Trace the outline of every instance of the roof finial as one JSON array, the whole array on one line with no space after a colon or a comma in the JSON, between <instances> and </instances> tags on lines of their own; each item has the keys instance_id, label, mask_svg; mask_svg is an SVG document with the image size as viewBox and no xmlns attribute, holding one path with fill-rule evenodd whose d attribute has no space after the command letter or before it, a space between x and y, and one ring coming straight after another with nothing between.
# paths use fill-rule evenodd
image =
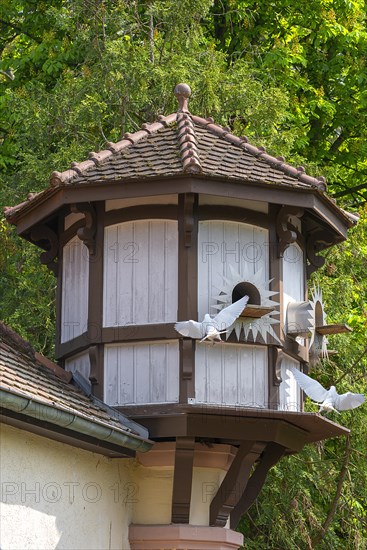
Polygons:
<instances>
[{"instance_id":1,"label":"roof finial","mask_svg":"<svg viewBox=\"0 0 367 550\"><path fill-rule=\"evenodd\" d=\"M188 112L188 99L191 95L191 89L188 85L184 83L179 83L181 84L176 85L174 92L179 104L179 111L186 112L184 111Z\"/></svg>"}]
</instances>

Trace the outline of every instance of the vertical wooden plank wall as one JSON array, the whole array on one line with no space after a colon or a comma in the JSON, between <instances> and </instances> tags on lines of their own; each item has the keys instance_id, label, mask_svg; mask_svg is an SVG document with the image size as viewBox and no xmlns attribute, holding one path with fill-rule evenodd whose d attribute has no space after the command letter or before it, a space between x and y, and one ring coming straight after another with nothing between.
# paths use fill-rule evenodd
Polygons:
<instances>
[{"instance_id":1,"label":"vertical wooden plank wall","mask_svg":"<svg viewBox=\"0 0 367 550\"><path fill-rule=\"evenodd\" d=\"M303 302L305 298L305 270L304 253L298 244L293 243L284 251L283 264L283 289L284 319L285 328L287 325L287 320L286 313L288 304L295 301L299 302ZM301 411L301 402L300 391L290 370L291 366L300 369L300 363L286 355L282 358L281 373L282 382L280 385L280 409L288 411ZM304 338L296 338L299 343L304 344Z\"/></svg>"},{"instance_id":2,"label":"vertical wooden plank wall","mask_svg":"<svg viewBox=\"0 0 367 550\"><path fill-rule=\"evenodd\" d=\"M88 250L81 240L76 235L64 246L63 251L62 279L63 283L62 289L61 324L61 343L66 342L82 334L87 330L88 312L88 293L89 271L89 255Z\"/></svg>"},{"instance_id":3,"label":"vertical wooden plank wall","mask_svg":"<svg viewBox=\"0 0 367 550\"><path fill-rule=\"evenodd\" d=\"M203 343L196 346L196 402L203 403L238 405L252 407L268 407L268 377L267 348L262 346L247 346L226 343L217 345Z\"/></svg>"},{"instance_id":4,"label":"vertical wooden plank wall","mask_svg":"<svg viewBox=\"0 0 367 550\"><path fill-rule=\"evenodd\" d=\"M86 351L66 359L65 362L65 369L73 373L78 371L87 379L85 380L89 380L90 371L90 367L89 350Z\"/></svg>"},{"instance_id":5,"label":"vertical wooden plank wall","mask_svg":"<svg viewBox=\"0 0 367 550\"><path fill-rule=\"evenodd\" d=\"M168 220L139 220L110 226L105 229L104 268L104 299L103 326L121 326L129 324L145 324L152 323L173 322L177 320L178 231L176 221Z\"/></svg>"},{"instance_id":6,"label":"vertical wooden plank wall","mask_svg":"<svg viewBox=\"0 0 367 550\"><path fill-rule=\"evenodd\" d=\"M298 244L293 243L285 250L283 260L283 293L284 315L284 321L286 324L286 311L288 303L296 301L299 302L303 302L305 294L305 272L304 274L305 267L303 251Z\"/></svg>"},{"instance_id":7,"label":"vertical wooden plank wall","mask_svg":"<svg viewBox=\"0 0 367 550\"><path fill-rule=\"evenodd\" d=\"M289 411L301 411L301 393L298 385L289 367L293 367L299 370L300 368L300 363L289 356L285 355L282 361L281 368L281 376L282 380L279 391L280 399L280 410Z\"/></svg>"},{"instance_id":8,"label":"vertical wooden plank wall","mask_svg":"<svg viewBox=\"0 0 367 550\"><path fill-rule=\"evenodd\" d=\"M212 309L213 305L217 303L216 296L222 291L225 285L223 277L232 278L229 265L239 274L243 281L253 282L253 277L258 271L262 284L268 283L269 269L268 230L247 224L227 221L201 221L199 225L198 270L198 303L199 321L207 313L213 314L216 310Z\"/></svg>"},{"instance_id":9,"label":"vertical wooden plank wall","mask_svg":"<svg viewBox=\"0 0 367 550\"><path fill-rule=\"evenodd\" d=\"M107 404L114 406L137 404L150 404L157 403L178 402L179 392L179 348L178 341L170 341L166 342L147 342L135 344L114 344L105 346L105 394L104 399Z\"/></svg>"}]
</instances>

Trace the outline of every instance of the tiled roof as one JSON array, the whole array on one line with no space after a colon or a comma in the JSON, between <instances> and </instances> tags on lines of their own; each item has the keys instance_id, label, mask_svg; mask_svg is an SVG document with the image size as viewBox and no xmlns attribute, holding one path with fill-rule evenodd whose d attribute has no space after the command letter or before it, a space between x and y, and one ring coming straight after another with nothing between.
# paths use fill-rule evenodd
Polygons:
<instances>
[{"instance_id":1,"label":"tiled roof","mask_svg":"<svg viewBox=\"0 0 367 550\"><path fill-rule=\"evenodd\" d=\"M53 370L43 365L52 362L35 353L30 345L0 321L0 389L53 408L57 410L64 411L93 422L103 425L112 429L126 432L133 436L132 430L125 426L118 420L96 405L77 388L66 381L71 379L71 374L64 371L57 364L50 364Z\"/></svg>"},{"instance_id":2,"label":"tiled roof","mask_svg":"<svg viewBox=\"0 0 367 550\"><path fill-rule=\"evenodd\" d=\"M151 124L143 124L142 129L132 134L127 133L121 141L107 144L107 149L89 154L89 159L79 163L74 161L70 168L63 172L53 172L49 188L40 193L28 195L28 200L14 207L4 209L7 218L27 207L34 200L41 200L56 189L65 186L91 185L106 182L110 183L187 174L236 180L245 183L272 184L289 187L314 189L322 193L326 190L325 178L321 177L316 178L306 174L303 167L296 168L286 163L283 157L274 157L266 153L264 148L251 145L246 138L233 135L229 129L218 125L210 118L204 119L189 112L186 104L191 90L187 85L178 85L175 90L180 106L178 112L167 116L160 116L157 121Z\"/></svg>"}]
</instances>

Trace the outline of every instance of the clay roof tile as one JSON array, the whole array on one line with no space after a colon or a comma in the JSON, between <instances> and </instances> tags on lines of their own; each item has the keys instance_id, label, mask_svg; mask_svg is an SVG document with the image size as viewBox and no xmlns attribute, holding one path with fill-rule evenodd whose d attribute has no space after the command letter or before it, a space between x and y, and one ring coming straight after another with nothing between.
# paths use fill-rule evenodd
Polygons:
<instances>
[{"instance_id":1,"label":"clay roof tile","mask_svg":"<svg viewBox=\"0 0 367 550\"><path fill-rule=\"evenodd\" d=\"M71 168L62 172L53 172L50 183L51 188L57 189L66 185L93 185L98 182L145 178L163 177L168 175L189 173L211 176L220 175L226 178L235 178L245 183L252 181L264 184L283 185L302 188L311 188L323 193L326 189L325 178L316 178L307 174L302 166L297 168L287 163L283 157L273 157L262 147L257 147L249 142L246 136L239 137L232 134L230 128L217 125L212 118L204 118L189 113L188 102L192 90L185 84L179 84L174 91L179 104L178 111L167 116L159 115L155 122L143 124L141 129L133 133L126 133L121 140L114 143L108 142L104 150L91 154L88 160L72 163ZM5 208L5 216L14 224L20 212L29 208L30 200L13 207ZM47 189L33 197L31 202L35 204L51 191Z\"/></svg>"},{"instance_id":2,"label":"clay roof tile","mask_svg":"<svg viewBox=\"0 0 367 550\"><path fill-rule=\"evenodd\" d=\"M87 419L101 421L112 429L116 428L131 431L128 427L122 425L120 421L112 417L107 411L93 403L91 399L70 383L71 374L41 355L34 351L31 345L22 338L14 331L0 321L0 388L10 392L14 391L29 399L37 399L47 405L52 405L82 416Z\"/></svg>"}]
</instances>

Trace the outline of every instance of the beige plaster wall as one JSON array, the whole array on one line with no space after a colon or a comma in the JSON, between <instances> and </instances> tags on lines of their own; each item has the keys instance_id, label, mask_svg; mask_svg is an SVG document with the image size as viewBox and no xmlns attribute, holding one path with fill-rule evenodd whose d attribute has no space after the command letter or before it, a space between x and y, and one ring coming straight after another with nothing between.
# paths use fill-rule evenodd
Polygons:
<instances>
[{"instance_id":1,"label":"beige plaster wall","mask_svg":"<svg viewBox=\"0 0 367 550\"><path fill-rule=\"evenodd\" d=\"M49 550L54 549L77 550L129 550L128 531L132 508L139 497L138 488L131 480L129 472L133 461L128 459L111 459L66 445L2 424L0 436L1 454L1 485L0 546L2 550Z\"/></svg>"},{"instance_id":2,"label":"beige plaster wall","mask_svg":"<svg viewBox=\"0 0 367 550\"><path fill-rule=\"evenodd\" d=\"M190 524L198 526L209 526L209 510L211 502L219 488L225 476L226 471L218 468L209 468L195 467L193 471L192 492L190 510Z\"/></svg>"},{"instance_id":3,"label":"beige plaster wall","mask_svg":"<svg viewBox=\"0 0 367 550\"><path fill-rule=\"evenodd\" d=\"M171 520L171 508L173 484L173 467L145 467L141 466L136 463L134 468L133 477L133 481L138 488L139 497L133 508L132 517L132 523L137 524L157 525L158 524L169 524Z\"/></svg>"},{"instance_id":4,"label":"beige plaster wall","mask_svg":"<svg viewBox=\"0 0 367 550\"><path fill-rule=\"evenodd\" d=\"M144 467L136 464L134 470L134 482L138 488L139 498L134 506L132 517L132 524L155 525L169 524L171 520L171 514L173 483L173 467L167 466ZM218 468L210 468L194 467L193 471L192 490L190 510L190 524L197 526L209 526L209 510L210 504L225 475L226 471Z\"/></svg>"},{"instance_id":5,"label":"beige plaster wall","mask_svg":"<svg viewBox=\"0 0 367 550\"><path fill-rule=\"evenodd\" d=\"M167 443L159 444L149 453L140 455L139 459L111 459L44 438L19 429L2 424L0 433L1 459L0 549L8 550L130 550L128 535L130 523L137 525L159 526L170 524L173 480L174 444ZM231 459L230 448L211 450L203 449L199 446L195 453L190 518L191 526L209 526L209 506L228 468Z\"/></svg>"}]
</instances>

